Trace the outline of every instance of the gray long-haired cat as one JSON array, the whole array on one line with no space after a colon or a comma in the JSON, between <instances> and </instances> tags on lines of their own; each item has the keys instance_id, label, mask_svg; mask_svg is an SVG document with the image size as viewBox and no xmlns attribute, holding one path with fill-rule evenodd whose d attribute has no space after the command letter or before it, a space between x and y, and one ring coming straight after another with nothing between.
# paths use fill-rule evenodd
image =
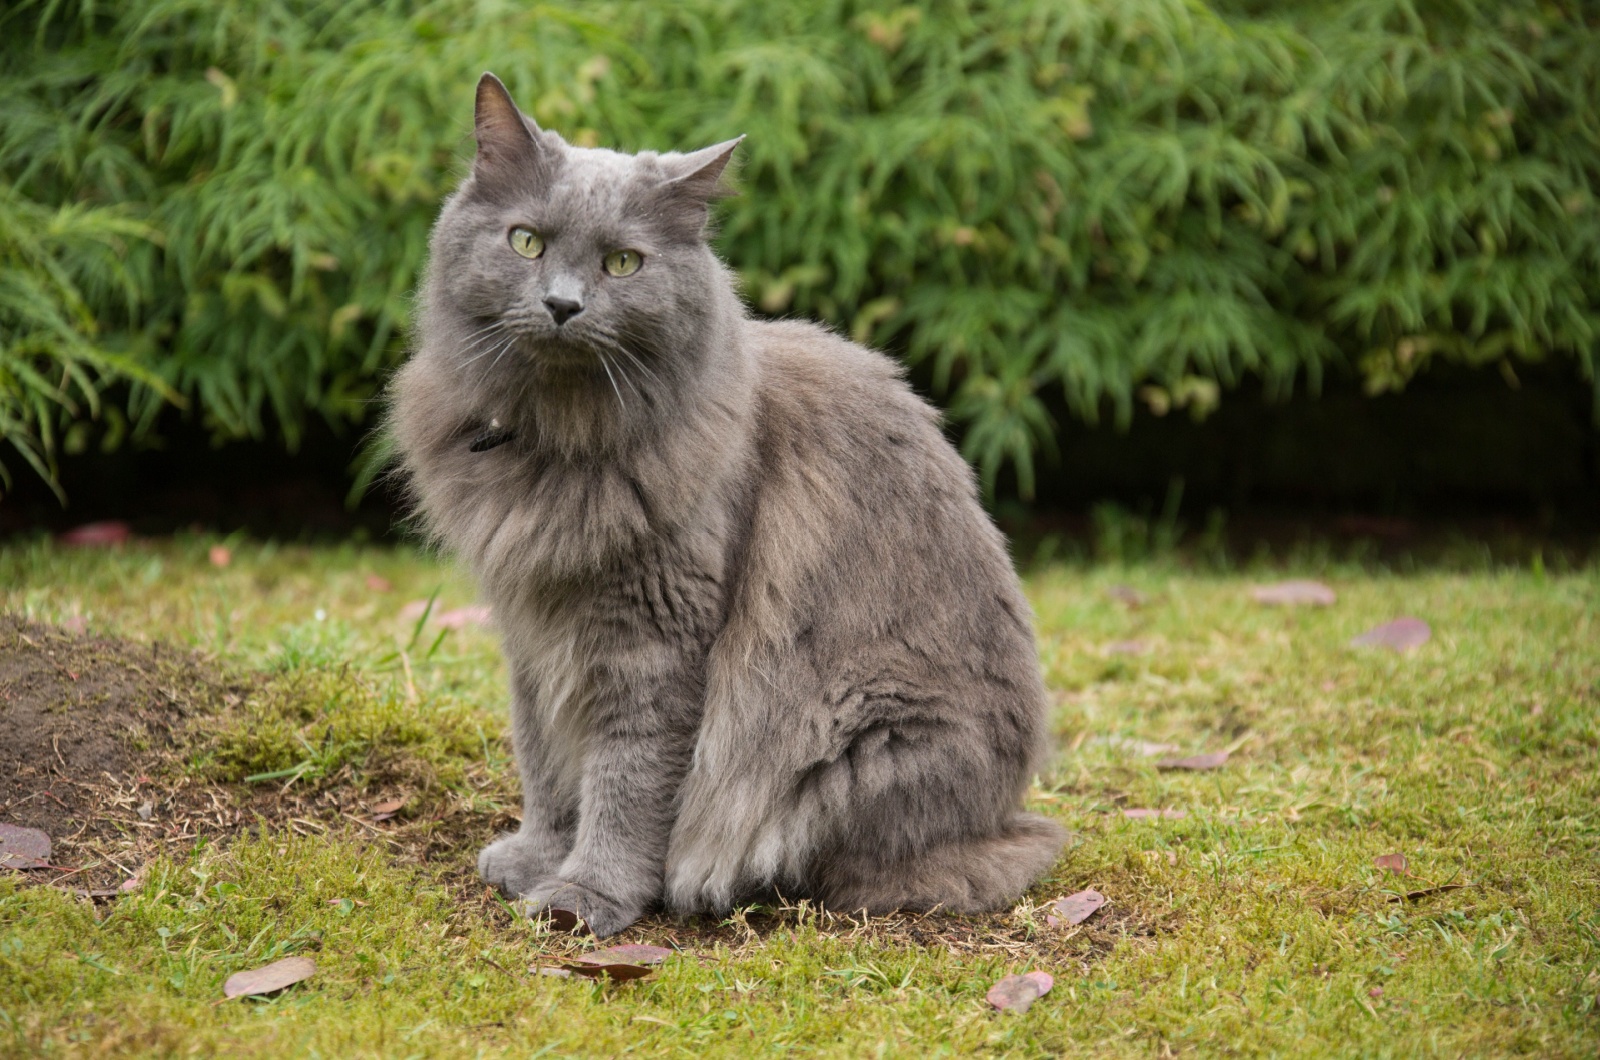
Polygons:
<instances>
[{"instance_id":1,"label":"gray long-haired cat","mask_svg":"<svg viewBox=\"0 0 1600 1060\"><path fill-rule=\"evenodd\" d=\"M442 545L470 561L502 634L512 682L512 727L525 800L521 828L481 851L479 872L537 915L583 920L597 936L618 932L658 902L675 911L726 911L738 900L776 891L846 910L992 910L1012 900L1050 867L1064 839L1060 827L1018 807L1043 745L1044 700L1027 606L998 533L979 506L970 472L891 361L808 323L752 321L706 240L707 213L737 140L685 155L577 149L522 115L498 80L486 74L476 89L476 162L434 228L414 354L392 384L392 428L424 522Z\"/></svg>"}]
</instances>

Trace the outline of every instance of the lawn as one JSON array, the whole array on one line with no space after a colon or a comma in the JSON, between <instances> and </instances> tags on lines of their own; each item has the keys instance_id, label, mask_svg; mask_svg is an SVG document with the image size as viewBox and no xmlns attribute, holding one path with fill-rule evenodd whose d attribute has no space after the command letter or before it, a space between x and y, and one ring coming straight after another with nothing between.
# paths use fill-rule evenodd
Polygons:
<instances>
[{"instance_id":1,"label":"lawn","mask_svg":"<svg viewBox=\"0 0 1600 1060\"><path fill-rule=\"evenodd\" d=\"M0 658L42 660L76 684L94 667L133 666L146 693L184 715L176 749L135 740L144 772L83 786L105 800L78 839L58 835L54 870L0 871L0 1053L28 1055L449 1056L1056 1055L1596 1056L1600 1031L1600 568L1508 567L1472 551L1425 566L1312 547L1234 567L1158 558L1135 565L1057 563L1029 572L1059 751L1029 798L1076 834L1052 875L1013 909L990 917L849 919L802 905L741 910L724 923L650 918L619 939L680 949L647 979L618 983L540 973L595 944L519 922L472 875L477 845L514 821L517 791L505 738L503 676L492 633L470 621L471 588L459 574L408 548L286 546L196 536L77 551L38 539L0 546L0 609L13 615ZM291 953L315 959L316 974L272 997L222 1001L226 977ZM1047 970L1056 985L1024 1014L993 1011L984 992L1004 974ZM1332 606L1269 607L1251 600L1251 587L1289 577L1319 578L1339 594ZM1426 620L1433 638L1409 652L1350 645L1357 634L1402 615ZM1045 920L1046 902L1091 887L1108 903L1076 927ZM1160 770L1160 759L1225 751L1215 770ZM110 638L181 646L199 655L140 654ZM1386 854L1404 854L1409 877L1375 865ZM0 716L20 693L0 687ZM1130 818L1128 808L1182 812Z\"/></svg>"}]
</instances>

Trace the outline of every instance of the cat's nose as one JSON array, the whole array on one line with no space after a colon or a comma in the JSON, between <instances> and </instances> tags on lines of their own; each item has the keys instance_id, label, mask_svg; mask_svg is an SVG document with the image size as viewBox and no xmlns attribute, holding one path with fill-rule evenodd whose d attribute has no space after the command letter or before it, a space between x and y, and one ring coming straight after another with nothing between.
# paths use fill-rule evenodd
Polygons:
<instances>
[{"instance_id":1,"label":"cat's nose","mask_svg":"<svg viewBox=\"0 0 1600 1060\"><path fill-rule=\"evenodd\" d=\"M581 312L583 308L582 303L562 298L550 297L543 300L556 325L563 325L567 320Z\"/></svg>"}]
</instances>

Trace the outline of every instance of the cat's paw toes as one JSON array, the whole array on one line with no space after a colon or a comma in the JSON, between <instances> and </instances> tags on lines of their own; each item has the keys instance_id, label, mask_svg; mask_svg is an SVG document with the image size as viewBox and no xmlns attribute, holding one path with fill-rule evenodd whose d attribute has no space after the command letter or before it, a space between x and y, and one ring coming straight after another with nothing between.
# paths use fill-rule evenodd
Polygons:
<instances>
[{"instance_id":1,"label":"cat's paw toes","mask_svg":"<svg viewBox=\"0 0 1600 1060\"><path fill-rule=\"evenodd\" d=\"M483 880L509 896L516 897L527 893L550 874L559 863L560 853L549 850L546 845L515 833L503 837L484 848L478 857L478 871Z\"/></svg>"},{"instance_id":2,"label":"cat's paw toes","mask_svg":"<svg viewBox=\"0 0 1600 1060\"><path fill-rule=\"evenodd\" d=\"M555 929L567 931L585 928L597 937L609 936L627 927L642 915L643 908L619 902L582 885L556 878L551 878L540 882L522 895L519 908L532 919L547 918Z\"/></svg>"}]
</instances>

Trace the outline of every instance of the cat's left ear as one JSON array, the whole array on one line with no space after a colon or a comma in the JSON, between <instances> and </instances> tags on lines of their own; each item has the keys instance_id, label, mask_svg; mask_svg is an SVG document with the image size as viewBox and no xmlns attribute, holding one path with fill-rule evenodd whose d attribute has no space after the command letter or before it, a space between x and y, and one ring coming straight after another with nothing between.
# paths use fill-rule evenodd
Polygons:
<instances>
[{"instance_id":1,"label":"cat's left ear","mask_svg":"<svg viewBox=\"0 0 1600 1060\"><path fill-rule=\"evenodd\" d=\"M659 187L658 195L667 208L661 216L669 231L679 238L690 240L703 238L709 214L709 203L733 193L721 180L735 149L744 137L740 137L689 154L661 156L660 163L666 178Z\"/></svg>"},{"instance_id":2,"label":"cat's left ear","mask_svg":"<svg viewBox=\"0 0 1600 1060\"><path fill-rule=\"evenodd\" d=\"M721 178L735 150L745 138L741 136L688 154L663 159L662 163L668 174L667 186L676 194L704 203L733 194L732 189L722 183Z\"/></svg>"}]
</instances>

